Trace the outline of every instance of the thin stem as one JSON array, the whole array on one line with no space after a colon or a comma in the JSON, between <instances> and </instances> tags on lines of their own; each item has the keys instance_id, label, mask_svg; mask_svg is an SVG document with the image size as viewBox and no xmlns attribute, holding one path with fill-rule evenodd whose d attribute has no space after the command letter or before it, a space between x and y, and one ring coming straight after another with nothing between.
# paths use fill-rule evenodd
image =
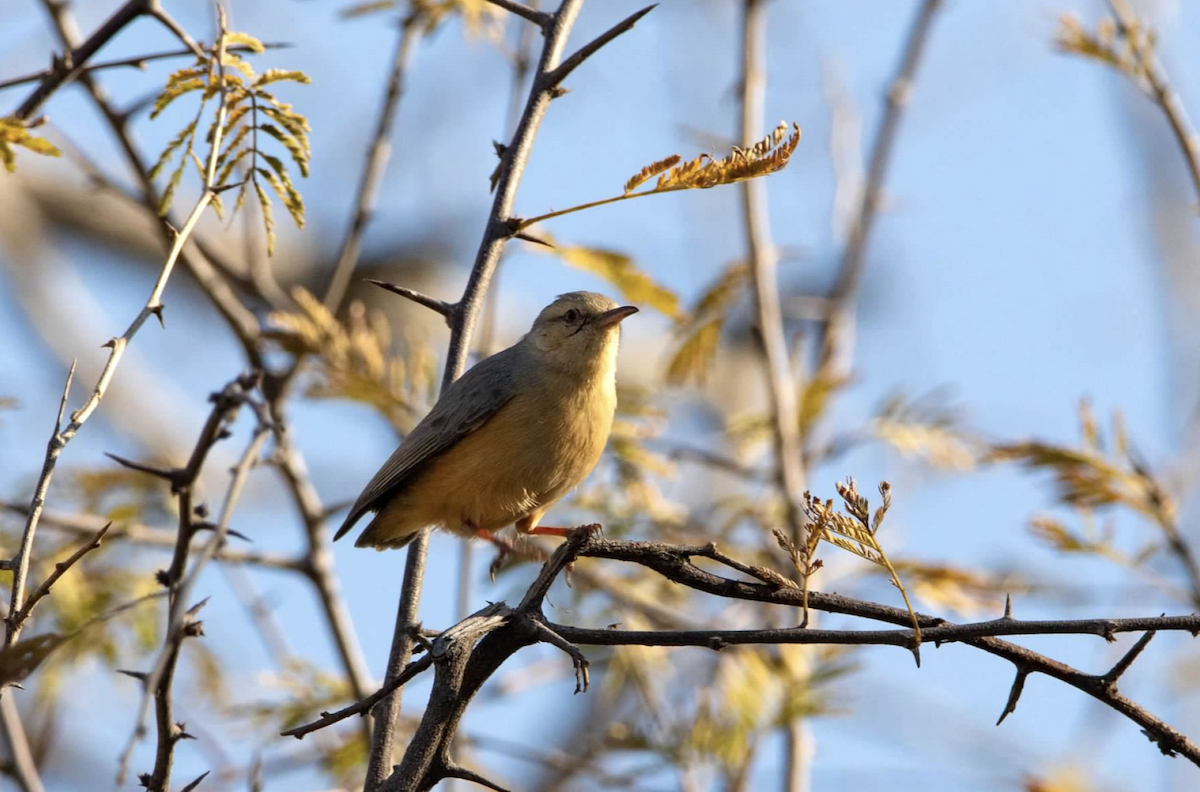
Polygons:
<instances>
[{"instance_id":1,"label":"thin stem","mask_svg":"<svg viewBox=\"0 0 1200 792\"><path fill-rule=\"evenodd\" d=\"M354 214L345 234L323 302L326 308L335 313L344 298L354 269L358 262L364 233L374 213L379 190L391 153L390 141L398 104L404 88L405 76L410 64L414 44L419 36L422 18L419 12L407 16L402 23L390 70L384 97L359 183Z\"/></svg>"},{"instance_id":2,"label":"thin stem","mask_svg":"<svg viewBox=\"0 0 1200 792\"><path fill-rule=\"evenodd\" d=\"M927 45L935 16L943 0L923 0L910 29L897 71L887 92L885 109L873 145L856 215L849 230L848 240L840 260L837 280L829 298L829 308L820 360L821 370L830 378L839 379L849 375L853 347L855 299L862 280L867 242L882 199L882 189L898 133L903 111L909 99L918 68Z\"/></svg>"},{"instance_id":3,"label":"thin stem","mask_svg":"<svg viewBox=\"0 0 1200 792\"><path fill-rule=\"evenodd\" d=\"M124 58L87 65L80 72L89 74L100 71L119 68L129 68L144 69L147 63L186 56L194 56L194 52L187 48L153 53L128 58ZM6 80L0 80L0 91L24 84L40 81L52 75L55 69L49 69ZM229 52L243 54L256 52L243 44L227 48ZM264 43L263 48L268 50L288 48L293 45L285 43Z\"/></svg>"},{"instance_id":4,"label":"thin stem","mask_svg":"<svg viewBox=\"0 0 1200 792\"><path fill-rule=\"evenodd\" d=\"M150 3L145 0L129 0L119 8L90 36L79 47L69 47L64 56L55 58L53 66L42 78L38 86L13 114L17 119L29 121L41 107L58 89L81 75L88 60L124 28L140 16L149 12Z\"/></svg>"}]
</instances>

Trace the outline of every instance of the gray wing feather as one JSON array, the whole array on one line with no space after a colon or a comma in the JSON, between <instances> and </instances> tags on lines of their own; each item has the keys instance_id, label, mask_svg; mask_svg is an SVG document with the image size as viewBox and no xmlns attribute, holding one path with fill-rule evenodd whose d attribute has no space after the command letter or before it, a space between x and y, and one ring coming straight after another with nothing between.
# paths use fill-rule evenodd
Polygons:
<instances>
[{"instance_id":1,"label":"gray wing feather","mask_svg":"<svg viewBox=\"0 0 1200 792\"><path fill-rule=\"evenodd\" d=\"M371 480L355 502L346 519L335 535L335 541L345 534L363 514L379 507L383 498L397 491L423 463L446 450L479 428L513 397L519 377L517 361L520 349L511 347L480 362L447 389L430 412L412 431Z\"/></svg>"}]
</instances>

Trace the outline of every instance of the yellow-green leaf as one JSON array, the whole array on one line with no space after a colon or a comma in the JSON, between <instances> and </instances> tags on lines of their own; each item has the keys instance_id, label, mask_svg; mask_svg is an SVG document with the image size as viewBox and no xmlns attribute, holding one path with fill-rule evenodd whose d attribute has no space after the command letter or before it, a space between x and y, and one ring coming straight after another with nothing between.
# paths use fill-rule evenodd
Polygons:
<instances>
[{"instance_id":1,"label":"yellow-green leaf","mask_svg":"<svg viewBox=\"0 0 1200 792\"><path fill-rule=\"evenodd\" d=\"M265 51L265 47L260 40L244 32L227 32L224 36L224 41L226 46L242 45L257 53L261 54Z\"/></svg>"},{"instance_id":2,"label":"yellow-green leaf","mask_svg":"<svg viewBox=\"0 0 1200 792\"><path fill-rule=\"evenodd\" d=\"M537 244L534 249L543 252L556 254L568 265L594 274L615 286L625 298L634 303L651 307L673 319L680 315L678 298L672 291L654 281L634 263L629 256L612 250L582 246L556 246L551 248Z\"/></svg>"}]
</instances>

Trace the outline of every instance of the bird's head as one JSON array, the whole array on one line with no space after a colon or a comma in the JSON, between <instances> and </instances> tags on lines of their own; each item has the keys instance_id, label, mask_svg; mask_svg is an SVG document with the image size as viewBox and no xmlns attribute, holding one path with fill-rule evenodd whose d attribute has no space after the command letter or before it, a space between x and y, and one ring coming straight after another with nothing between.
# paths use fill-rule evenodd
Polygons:
<instances>
[{"instance_id":1,"label":"bird's head","mask_svg":"<svg viewBox=\"0 0 1200 792\"><path fill-rule=\"evenodd\" d=\"M597 293L580 291L561 295L552 303L541 311L526 339L541 357L553 363L559 368L585 370L600 368L614 368L619 338L619 326L622 320L639 310L633 306L620 306L608 297Z\"/></svg>"}]
</instances>

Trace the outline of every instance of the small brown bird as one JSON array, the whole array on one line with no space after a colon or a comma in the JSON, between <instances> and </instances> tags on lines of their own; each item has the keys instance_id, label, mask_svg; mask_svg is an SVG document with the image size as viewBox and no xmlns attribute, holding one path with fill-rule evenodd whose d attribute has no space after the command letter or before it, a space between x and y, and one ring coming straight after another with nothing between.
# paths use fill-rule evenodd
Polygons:
<instances>
[{"instance_id":1,"label":"small brown bird","mask_svg":"<svg viewBox=\"0 0 1200 792\"><path fill-rule=\"evenodd\" d=\"M540 313L529 332L514 345L478 363L451 386L370 481L334 537L341 538L367 511L377 514L356 541L356 547L402 548L426 526L436 526L463 536L488 536L514 523L521 533L565 535L568 529L541 527L539 521L549 508L584 479L600 459L612 426L616 404L615 374L620 322L638 310L592 292L564 293Z\"/></svg>"}]
</instances>

